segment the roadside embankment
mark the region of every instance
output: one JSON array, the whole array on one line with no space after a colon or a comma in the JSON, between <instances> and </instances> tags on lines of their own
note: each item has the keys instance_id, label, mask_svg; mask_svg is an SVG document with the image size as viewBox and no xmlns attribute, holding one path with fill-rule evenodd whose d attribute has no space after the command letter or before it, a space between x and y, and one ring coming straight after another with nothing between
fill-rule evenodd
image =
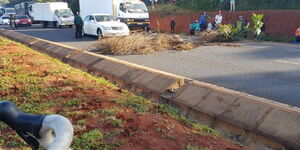
<instances>
[{"instance_id":1,"label":"roadside embankment","mask_svg":"<svg viewBox=\"0 0 300 150\"><path fill-rule=\"evenodd\" d=\"M106 56L96 54L80 50L44 40L5 30L0 29L0 34L9 38L27 45L39 51L59 59L66 63L97 76L102 76L117 84L122 88L128 89L139 95L155 100L167 103L177 108L180 113L192 120L197 121L219 130L225 135L233 139L254 149L262 150L273 149L299 149L300 145L300 109L291 107L265 99L231 90L179 76L111 58Z\"/></svg>"}]
</instances>

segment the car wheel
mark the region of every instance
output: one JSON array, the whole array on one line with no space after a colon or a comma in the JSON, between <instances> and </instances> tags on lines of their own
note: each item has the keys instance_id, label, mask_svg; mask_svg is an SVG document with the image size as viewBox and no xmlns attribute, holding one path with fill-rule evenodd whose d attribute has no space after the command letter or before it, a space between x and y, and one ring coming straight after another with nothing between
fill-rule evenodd
<instances>
[{"instance_id":1,"label":"car wheel","mask_svg":"<svg viewBox=\"0 0 300 150\"><path fill-rule=\"evenodd\" d=\"M69 25L69 28L72 28L73 26L74 25Z\"/></svg>"},{"instance_id":2,"label":"car wheel","mask_svg":"<svg viewBox=\"0 0 300 150\"><path fill-rule=\"evenodd\" d=\"M102 33L101 28L100 30L98 27L97 32L98 39L101 39L102 37Z\"/></svg>"}]
</instances>

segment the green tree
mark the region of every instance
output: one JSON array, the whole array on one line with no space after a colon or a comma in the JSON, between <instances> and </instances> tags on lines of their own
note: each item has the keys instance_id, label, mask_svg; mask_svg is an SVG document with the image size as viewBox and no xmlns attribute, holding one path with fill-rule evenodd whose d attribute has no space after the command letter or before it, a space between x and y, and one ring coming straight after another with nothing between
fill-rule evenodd
<instances>
[{"instance_id":1,"label":"green tree","mask_svg":"<svg viewBox=\"0 0 300 150\"><path fill-rule=\"evenodd\" d=\"M262 27L264 23L262 21L264 15L262 14L257 14L253 13L252 17L253 25L253 29L255 33L255 35L260 35L261 31L261 27Z\"/></svg>"},{"instance_id":2,"label":"green tree","mask_svg":"<svg viewBox=\"0 0 300 150\"><path fill-rule=\"evenodd\" d=\"M2 5L8 3L8 0L0 0L0 5Z\"/></svg>"}]
</instances>

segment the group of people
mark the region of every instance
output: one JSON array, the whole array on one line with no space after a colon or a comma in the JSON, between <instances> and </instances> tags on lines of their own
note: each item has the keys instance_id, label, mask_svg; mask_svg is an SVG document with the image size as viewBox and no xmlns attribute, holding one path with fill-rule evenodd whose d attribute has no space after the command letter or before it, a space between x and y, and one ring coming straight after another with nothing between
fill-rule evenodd
<instances>
[{"instance_id":1,"label":"group of people","mask_svg":"<svg viewBox=\"0 0 300 150\"><path fill-rule=\"evenodd\" d=\"M195 21L190 23L189 26L189 31L191 35L193 35L198 34L198 33L203 31L207 31L209 32L213 30L217 30L218 29L218 25L222 23L222 20L223 18L221 13L223 13L219 10L217 14L212 22L211 21L210 17L206 15L206 12L203 12L200 16L200 22L199 20L195 20Z\"/></svg>"}]
</instances>

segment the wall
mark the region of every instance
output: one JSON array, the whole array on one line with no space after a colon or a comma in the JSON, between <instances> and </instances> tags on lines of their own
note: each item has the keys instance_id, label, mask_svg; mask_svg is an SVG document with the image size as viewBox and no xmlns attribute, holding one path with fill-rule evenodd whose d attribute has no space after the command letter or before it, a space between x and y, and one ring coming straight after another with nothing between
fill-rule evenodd
<instances>
[{"instance_id":1,"label":"wall","mask_svg":"<svg viewBox=\"0 0 300 150\"><path fill-rule=\"evenodd\" d=\"M300 27L300 10L265 10L261 11L249 11L227 12L222 12L223 19L223 23L227 24L228 23L235 23L238 17L241 16L245 19L251 20L252 13L261 13L265 14L265 20L266 30L267 34L275 36L281 36L290 37L294 36L294 34L297 28ZM199 20L200 14L202 12L198 12L192 14L178 15L174 17L176 22L175 32L188 32L188 24L192 21ZM151 14L150 17L151 29L159 29L163 31L170 31L170 25L171 16L162 17L158 14ZM206 12L213 19L216 14L216 12ZM159 21L159 27L157 26Z\"/></svg>"}]
</instances>

